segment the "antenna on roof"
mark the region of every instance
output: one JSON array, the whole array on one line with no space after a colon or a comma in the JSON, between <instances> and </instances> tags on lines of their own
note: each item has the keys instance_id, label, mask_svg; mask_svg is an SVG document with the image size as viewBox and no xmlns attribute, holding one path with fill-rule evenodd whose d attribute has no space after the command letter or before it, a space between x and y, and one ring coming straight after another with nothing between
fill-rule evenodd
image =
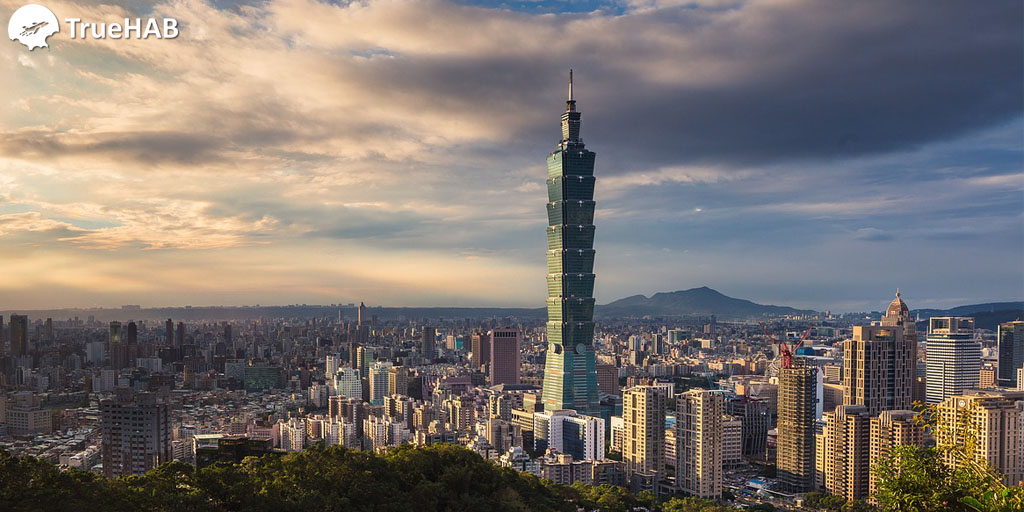
<instances>
[{"instance_id":1,"label":"antenna on roof","mask_svg":"<svg viewBox=\"0 0 1024 512\"><path fill-rule=\"evenodd\" d=\"M573 101L573 71L574 70L570 69L569 78L568 97L569 101Z\"/></svg>"}]
</instances>

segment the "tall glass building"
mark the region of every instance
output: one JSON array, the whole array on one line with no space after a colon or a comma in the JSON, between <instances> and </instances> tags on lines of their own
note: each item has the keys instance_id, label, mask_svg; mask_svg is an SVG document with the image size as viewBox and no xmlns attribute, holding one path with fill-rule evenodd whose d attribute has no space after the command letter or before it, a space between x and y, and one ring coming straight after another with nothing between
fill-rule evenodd
<instances>
[{"instance_id":1,"label":"tall glass building","mask_svg":"<svg viewBox=\"0 0 1024 512\"><path fill-rule=\"evenodd\" d=\"M547 283L548 341L542 396L545 411L572 409L587 415L599 415L599 409L595 353L593 343L594 325L593 318L594 254L593 243L595 227L593 223L595 204L593 198L595 179L593 175L595 154L586 149L580 137L581 115L572 96L572 74L570 70L568 102L561 118L562 139L557 148L547 157L548 219Z\"/></svg>"}]
</instances>

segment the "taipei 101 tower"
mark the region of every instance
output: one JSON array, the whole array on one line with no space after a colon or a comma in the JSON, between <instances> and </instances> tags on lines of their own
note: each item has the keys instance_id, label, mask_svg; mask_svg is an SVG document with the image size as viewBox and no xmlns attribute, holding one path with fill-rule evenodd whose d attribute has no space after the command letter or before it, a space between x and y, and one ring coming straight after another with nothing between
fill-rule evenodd
<instances>
[{"instance_id":1,"label":"taipei 101 tower","mask_svg":"<svg viewBox=\"0 0 1024 512\"><path fill-rule=\"evenodd\" d=\"M545 411L572 409L582 414L599 415L599 400L596 375L596 357L593 343L594 327L593 316L595 301L593 294L595 275L593 271L595 253L593 246L595 227L593 223L595 206L593 198L595 182L594 171L595 153L586 149L580 135L581 113L577 111L573 93L572 71L570 69L568 102L561 118L562 139L556 150L547 156L548 221L547 281L548 339L542 396Z\"/></svg>"}]
</instances>

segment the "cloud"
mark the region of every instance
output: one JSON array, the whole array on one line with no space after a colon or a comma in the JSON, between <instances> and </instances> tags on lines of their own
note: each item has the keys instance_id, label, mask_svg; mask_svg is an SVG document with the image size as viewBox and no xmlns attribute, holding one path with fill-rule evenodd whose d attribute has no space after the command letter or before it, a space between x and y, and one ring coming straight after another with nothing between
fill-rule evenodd
<instances>
[{"instance_id":1,"label":"cloud","mask_svg":"<svg viewBox=\"0 0 1024 512\"><path fill-rule=\"evenodd\" d=\"M584 138L597 153L598 261L617 261L598 282L610 300L639 285L649 294L668 282L653 276L630 283L638 264L609 254L617 247L660 255L641 263L665 276L686 273L660 249L749 254L840 239L849 244L889 237L923 244L916 256L921 273L940 265L924 260L928 247L967 258L954 234L973 232L1007 261L1019 255L1021 197L1022 35L1020 2L990 2L983 10L957 2L863 2L842 6L806 1L586 3L601 10L563 13L548 5L516 11L433 0L400 0L339 3L300 0L236 3L222 9L201 0L175 2L48 5L62 15L114 20L136 10L179 18L183 34L173 41L52 40L45 63L14 45L0 45L4 107L0 111L0 199L30 207L34 216L11 218L1 241L51 245L70 264L118 251L125 267L150 258L192 268L195 279L223 275L221 287L277 296L248 286L245 273L214 272L208 262L225 253L244 254L278 274L265 280L270 288L286 277L327 295L302 273L322 272L329 266L290 270L298 255L320 250L362 270L338 278L363 282L359 289L334 287L336 293L367 293L382 285L399 301L480 296L444 262L471 258L482 280L501 280L505 268L543 275L545 154L557 144L567 68L575 67ZM766 268L797 279L773 263L746 264L716 255L750 271L716 274L719 279L741 281ZM543 279L524 285L507 300L532 305L543 295ZM1021 269L993 263L988 271L1012 282ZM98 281L115 271L98 264L82 267ZM417 275L438 269L453 280L427 282ZM780 254L795 269L809 266L801 255ZM0 264L28 266L21 256L9 254ZM418 257L419 265L384 256ZM848 263L837 249L835 265Z\"/></svg>"},{"instance_id":2,"label":"cloud","mask_svg":"<svg viewBox=\"0 0 1024 512\"><path fill-rule=\"evenodd\" d=\"M854 232L854 238L858 240L877 242L885 242L892 241L896 238L892 234L882 230L874 228L862 228Z\"/></svg>"}]
</instances>

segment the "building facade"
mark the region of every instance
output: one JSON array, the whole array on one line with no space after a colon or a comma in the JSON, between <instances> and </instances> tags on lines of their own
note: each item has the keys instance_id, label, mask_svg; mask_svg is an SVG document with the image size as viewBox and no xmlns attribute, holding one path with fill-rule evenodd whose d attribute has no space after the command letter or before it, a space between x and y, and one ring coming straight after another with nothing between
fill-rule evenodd
<instances>
[{"instance_id":1,"label":"building facade","mask_svg":"<svg viewBox=\"0 0 1024 512\"><path fill-rule=\"evenodd\" d=\"M974 338L974 319L962 317L931 317L929 321L929 328L926 351L927 355L926 394L927 404L937 404L952 396L958 395L969 389L977 388L979 384L979 373L981 365L981 346Z\"/></svg>"},{"instance_id":2,"label":"building facade","mask_svg":"<svg viewBox=\"0 0 1024 512\"><path fill-rule=\"evenodd\" d=\"M569 98L562 116L562 139L557 149L547 157L548 220L547 329L548 342L542 394L545 410L573 409L588 415L599 415L595 349L593 345L594 324L593 320L594 252L594 168L595 154L586 149L580 135L581 115L572 96L572 80L570 71Z\"/></svg>"},{"instance_id":3,"label":"building facade","mask_svg":"<svg viewBox=\"0 0 1024 512\"><path fill-rule=\"evenodd\" d=\"M172 460L171 418L168 404L153 393L137 393L119 389L114 398L100 400L103 472L106 476L141 475L159 465Z\"/></svg>"},{"instance_id":4,"label":"building facade","mask_svg":"<svg viewBox=\"0 0 1024 512\"><path fill-rule=\"evenodd\" d=\"M489 332L490 346L490 352L489 381L492 386L502 384L516 385L520 383L520 349L522 334L519 329L512 328L510 329L495 329Z\"/></svg>"},{"instance_id":5,"label":"building facade","mask_svg":"<svg viewBox=\"0 0 1024 512\"><path fill-rule=\"evenodd\" d=\"M777 475L783 489L789 492L805 492L810 490L814 483L814 467L816 396L816 368L803 365L802 361L796 360L792 368L779 368L778 420L776 450Z\"/></svg>"},{"instance_id":6,"label":"building facade","mask_svg":"<svg viewBox=\"0 0 1024 512\"><path fill-rule=\"evenodd\" d=\"M1024 321L1017 320L1000 324L997 331L998 349L998 361L997 384L1002 387L1017 388L1024 385L1017 380L1017 371L1024 367Z\"/></svg>"}]
</instances>

